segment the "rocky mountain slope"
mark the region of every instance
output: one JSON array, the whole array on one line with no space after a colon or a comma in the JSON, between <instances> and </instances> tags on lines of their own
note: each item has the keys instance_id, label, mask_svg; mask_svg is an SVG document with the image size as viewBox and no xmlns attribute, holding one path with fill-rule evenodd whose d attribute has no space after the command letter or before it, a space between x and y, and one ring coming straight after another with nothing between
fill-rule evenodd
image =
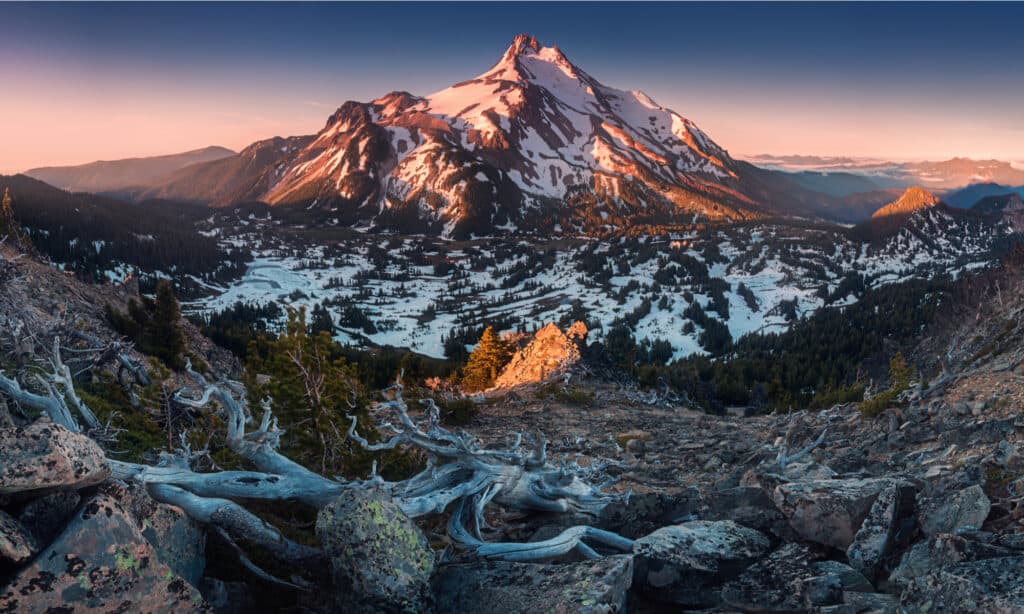
<instances>
[{"instance_id":1,"label":"rocky mountain slope","mask_svg":"<svg viewBox=\"0 0 1024 614\"><path fill-rule=\"evenodd\" d=\"M27 170L24 174L60 188L72 191L97 193L104 192L131 193L161 180L161 178L188 165L214 161L236 155L233 151L222 147L213 146L186 152L159 156L106 161L98 161L78 166L43 167Z\"/></svg>"}]
</instances>

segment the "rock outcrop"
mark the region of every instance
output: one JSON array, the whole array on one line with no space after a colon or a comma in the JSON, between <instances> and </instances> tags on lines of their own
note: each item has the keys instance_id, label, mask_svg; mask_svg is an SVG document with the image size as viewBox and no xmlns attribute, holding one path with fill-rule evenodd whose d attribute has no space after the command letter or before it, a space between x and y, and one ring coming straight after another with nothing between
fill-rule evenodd
<instances>
[{"instance_id":1,"label":"rock outcrop","mask_svg":"<svg viewBox=\"0 0 1024 614\"><path fill-rule=\"evenodd\" d=\"M550 381L565 375L580 358L580 347L585 341L588 332L585 324L577 321L564 334L554 323L549 323L536 332L532 340L522 349L516 352L495 381L494 388L507 389L526 384L535 384Z\"/></svg>"}]
</instances>

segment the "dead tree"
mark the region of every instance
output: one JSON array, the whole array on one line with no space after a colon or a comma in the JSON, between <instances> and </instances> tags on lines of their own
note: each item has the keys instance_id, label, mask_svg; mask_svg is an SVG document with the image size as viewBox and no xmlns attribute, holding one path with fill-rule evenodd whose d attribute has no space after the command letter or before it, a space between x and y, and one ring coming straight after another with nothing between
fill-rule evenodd
<instances>
[{"instance_id":1,"label":"dead tree","mask_svg":"<svg viewBox=\"0 0 1024 614\"><path fill-rule=\"evenodd\" d=\"M553 539L527 544L484 542L484 509L491 503L519 511L569 512L596 518L607 504L629 496L606 494L592 482L603 475L602 467L549 462L543 435L515 436L514 444L503 450L484 449L476 438L464 432L454 433L440 426L438 407L430 400L420 420L413 420L403 399L401 380L386 391L391 399L376 406L377 415L392 414L379 426L391 434L390 440L374 444L357 434L355 418L348 434L368 450L387 450L403 444L423 450L429 459L427 468L407 480L387 483L374 473L368 480L329 479L290 460L278 451L282 431L265 403L258 429L246 433L246 425L253 423L241 384L226 379L212 383L188 366L188 372L197 385L174 393L174 402L193 408L219 408L226 415L228 448L255 466L255 471L195 471L195 461L207 451L193 453L185 443L174 453L162 453L156 466L107 459L114 478L142 484L155 500L177 506L224 538L239 553L235 540L258 544L283 562L312 567L322 562L322 551L294 542L234 500L292 500L320 509L352 489L380 488L388 492L407 515L414 518L451 511L449 534L455 544L480 557L522 561L546 559L575 549L586 556L599 556L590 544L609 550L630 550L632 542L613 533L586 526L572 527ZM54 420L72 430L81 431L61 394L50 385L47 396L24 391L15 380L0 376L0 390L18 400L45 409ZM261 577L271 577L242 556L240 560Z\"/></svg>"}]
</instances>

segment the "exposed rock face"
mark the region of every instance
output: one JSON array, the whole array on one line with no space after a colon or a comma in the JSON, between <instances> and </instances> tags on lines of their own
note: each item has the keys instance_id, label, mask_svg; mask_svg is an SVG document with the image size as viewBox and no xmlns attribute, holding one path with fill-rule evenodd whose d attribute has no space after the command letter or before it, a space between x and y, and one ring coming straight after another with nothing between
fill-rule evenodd
<instances>
[{"instance_id":1,"label":"exposed rock face","mask_svg":"<svg viewBox=\"0 0 1024 614\"><path fill-rule=\"evenodd\" d=\"M1024 611L1024 556L991 559L948 566L914 580L901 596L899 605L908 612L994 612L1007 613Z\"/></svg>"},{"instance_id":2,"label":"exposed rock face","mask_svg":"<svg viewBox=\"0 0 1024 614\"><path fill-rule=\"evenodd\" d=\"M532 341L524 348L516 352L496 380L494 388L505 389L525 384L540 383L552 380L565 374L580 358L580 344L585 341L587 333L586 325L581 322L575 322L565 334L553 323L548 324L536 332Z\"/></svg>"},{"instance_id":3,"label":"exposed rock face","mask_svg":"<svg viewBox=\"0 0 1024 614\"><path fill-rule=\"evenodd\" d=\"M500 562L493 561L466 565L454 565L443 567L434 579L434 588L439 612L460 612L468 614L517 614L521 612L608 613L625 612L627 593L633 580L633 559L629 556L611 556L591 561L555 565Z\"/></svg>"},{"instance_id":4,"label":"exposed rock face","mask_svg":"<svg viewBox=\"0 0 1024 614\"><path fill-rule=\"evenodd\" d=\"M929 535L934 535L940 533L954 533L959 530L969 527L979 530L991 511L991 504L980 485L974 485L945 496L933 498L924 508L921 513L921 525L924 532Z\"/></svg>"},{"instance_id":5,"label":"exposed rock face","mask_svg":"<svg viewBox=\"0 0 1024 614\"><path fill-rule=\"evenodd\" d=\"M434 567L434 554L422 532L387 495L375 490L351 490L320 511L317 519L316 530L330 562L340 607L351 612L420 612L430 608L429 579Z\"/></svg>"},{"instance_id":6,"label":"exposed rock face","mask_svg":"<svg viewBox=\"0 0 1024 614\"><path fill-rule=\"evenodd\" d=\"M727 520L718 522L694 521L662 528L636 541L634 546L635 570L635 585L654 599L689 606L713 606L718 600L718 595L708 590L734 576L770 548L769 539L759 532Z\"/></svg>"},{"instance_id":7,"label":"exposed rock face","mask_svg":"<svg viewBox=\"0 0 1024 614\"><path fill-rule=\"evenodd\" d=\"M109 474L103 451L90 439L84 435L73 433L47 420L39 420L28 426L0 430L0 495L57 488L80 488L102 482Z\"/></svg>"},{"instance_id":8,"label":"exposed rock face","mask_svg":"<svg viewBox=\"0 0 1024 614\"><path fill-rule=\"evenodd\" d=\"M792 528L806 540L844 550L849 547L879 494L890 483L884 479L838 479L788 483L777 486L774 492L775 503L786 516Z\"/></svg>"},{"instance_id":9,"label":"exposed rock face","mask_svg":"<svg viewBox=\"0 0 1024 614\"><path fill-rule=\"evenodd\" d=\"M100 494L88 501L63 532L0 592L0 610L25 613L67 611L128 612L172 613L210 611L198 591L159 560L156 551L139 530L129 511L111 496Z\"/></svg>"}]
</instances>

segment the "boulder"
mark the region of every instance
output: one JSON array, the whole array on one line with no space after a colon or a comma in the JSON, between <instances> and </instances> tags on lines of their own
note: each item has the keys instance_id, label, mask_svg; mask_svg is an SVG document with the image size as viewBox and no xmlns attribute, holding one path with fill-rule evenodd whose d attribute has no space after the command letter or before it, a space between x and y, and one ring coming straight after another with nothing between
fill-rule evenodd
<instances>
[{"instance_id":1,"label":"boulder","mask_svg":"<svg viewBox=\"0 0 1024 614\"><path fill-rule=\"evenodd\" d=\"M935 535L941 533L954 533L960 530L969 528L980 529L991 511L991 504L980 485L976 484L953 493L932 497L922 505L919 515L919 521L923 531L928 535Z\"/></svg>"},{"instance_id":2,"label":"boulder","mask_svg":"<svg viewBox=\"0 0 1024 614\"><path fill-rule=\"evenodd\" d=\"M156 552L139 530L129 511L111 496L99 494L88 501L69 523L65 530L0 592L0 611L14 611L25 614L62 611L135 612L168 613L210 611L198 591L158 560Z\"/></svg>"},{"instance_id":3,"label":"boulder","mask_svg":"<svg viewBox=\"0 0 1024 614\"><path fill-rule=\"evenodd\" d=\"M914 579L900 596L901 610L911 612L1024 612L1024 557L1002 557L993 559L950 565Z\"/></svg>"},{"instance_id":4,"label":"boulder","mask_svg":"<svg viewBox=\"0 0 1024 614\"><path fill-rule=\"evenodd\" d=\"M832 479L785 483L775 487L773 497L777 506L786 517L794 531L805 540L845 550L849 547L879 494L890 482L884 479L854 479Z\"/></svg>"},{"instance_id":5,"label":"boulder","mask_svg":"<svg viewBox=\"0 0 1024 614\"><path fill-rule=\"evenodd\" d=\"M441 567L433 580L438 612L458 612L466 614L516 614L520 612L598 613L625 612L627 593L633 580L633 559L627 554L575 563L561 564L536 564L489 561Z\"/></svg>"},{"instance_id":6,"label":"boulder","mask_svg":"<svg viewBox=\"0 0 1024 614\"><path fill-rule=\"evenodd\" d=\"M66 429L47 420L39 420L28 426L0 429L0 495L63 488L77 489L100 483L110 475L103 452L96 443L84 435L70 432Z\"/></svg>"},{"instance_id":7,"label":"boulder","mask_svg":"<svg viewBox=\"0 0 1024 614\"><path fill-rule=\"evenodd\" d=\"M869 578L873 578L896 544L900 536L909 537L913 523L913 515L916 491L913 485L906 483L892 483L883 490L873 504L866 518L846 551L850 565ZM907 519L911 521L908 527L901 530Z\"/></svg>"},{"instance_id":8,"label":"boulder","mask_svg":"<svg viewBox=\"0 0 1024 614\"><path fill-rule=\"evenodd\" d=\"M429 580L434 567L434 554L421 530L407 517L387 494L379 490L350 490L321 510L317 516L316 530L330 563L339 607L350 612L392 611L397 612L420 612L430 608Z\"/></svg>"},{"instance_id":9,"label":"boulder","mask_svg":"<svg viewBox=\"0 0 1024 614\"><path fill-rule=\"evenodd\" d=\"M0 566L19 565L32 557L38 549L36 540L23 524L0 509Z\"/></svg>"},{"instance_id":10,"label":"boulder","mask_svg":"<svg viewBox=\"0 0 1024 614\"><path fill-rule=\"evenodd\" d=\"M708 589L718 586L735 576L768 550L770 546L768 538L756 530L741 526L732 521L694 521L662 528L636 541L633 549L635 570L633 585L653 599L693 607L711 606L717 603L719 598L716 592Z\"/></svg>"}]
</instances>

